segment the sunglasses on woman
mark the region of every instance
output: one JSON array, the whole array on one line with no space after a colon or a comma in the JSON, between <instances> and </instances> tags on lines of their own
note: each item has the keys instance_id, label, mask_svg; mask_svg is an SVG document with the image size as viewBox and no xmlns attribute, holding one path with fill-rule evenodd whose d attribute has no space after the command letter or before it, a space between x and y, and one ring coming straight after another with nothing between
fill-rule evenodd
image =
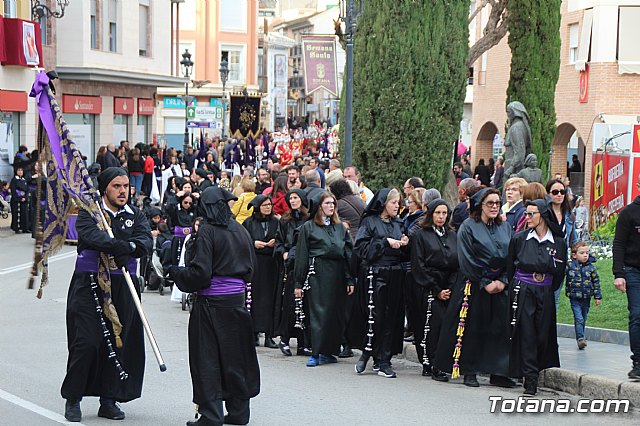
<instances>
[{"instance_id":1,"label":"sunglasses on woman","mask_svg":"<svg viewBox=\"0 0 640 426\"><path fill-rule=\"evenodd\" d=\"M566 191L563 189L559 190L555 189L550 191L552 195L565 195Z\"/></svg>"}]
</instances>

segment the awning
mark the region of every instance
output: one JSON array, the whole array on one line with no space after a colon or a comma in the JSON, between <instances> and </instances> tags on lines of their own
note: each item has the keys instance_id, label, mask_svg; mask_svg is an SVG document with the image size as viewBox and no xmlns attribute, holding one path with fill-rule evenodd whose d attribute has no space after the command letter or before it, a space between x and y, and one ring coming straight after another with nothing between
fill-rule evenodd
<instances>
[{"instance_id":1,"label":"awning","mask_svg":"<svg viewBox=\"0 0 640 426\"><path fill-rule=\"evenodd\" d=\"M619 7L618 55L618 70L619 74L629 73L634 74L640 74L640 49L638 49L638 40L640 40L640 7Z\"/></svg>"}]
</instances>

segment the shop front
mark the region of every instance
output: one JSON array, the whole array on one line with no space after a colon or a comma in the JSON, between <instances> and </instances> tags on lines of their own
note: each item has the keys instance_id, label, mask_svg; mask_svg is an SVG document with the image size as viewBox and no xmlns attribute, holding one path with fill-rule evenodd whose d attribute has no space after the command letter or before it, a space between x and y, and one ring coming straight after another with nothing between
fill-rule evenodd
<instances>
[{"instance_id":1,"label":"shop front","mask_svg":"<svg viewBox=\"0 0 640 426\"><path fill-rule=\"evenodd\" d=\"M102 111L102 98L98 96L89 96L63 95L62 110L70 132L72 139L82 154L87 157L88 164L95 160L96 149L96 130L98 123L98 118Z\"/></svg>"},{"instance_id":2,"label":"shop front","mask_svg":"<svg viewBox=\"0 0 640 426\"><path fill-rule=\"evenodd\" d=\"M18 150L20 143L20 130L21 124L24 120L28 105L26 92L0 90L0 180L8 181L13 175L13 171L12 167L14 155Z\"/></svg>"},{"instance_id":3,"label":"shop front","mask_svg":"<svg viewBox=\"0 0 640 426\"><path fill-rule=\"evenodd\" d=\"M155 109L155 102L151 99L137 99L137 114L136 137L135 144L140 143L147 144L151 143L152 138L151 135L151 122Z\"/></svg>"}]
</instances>

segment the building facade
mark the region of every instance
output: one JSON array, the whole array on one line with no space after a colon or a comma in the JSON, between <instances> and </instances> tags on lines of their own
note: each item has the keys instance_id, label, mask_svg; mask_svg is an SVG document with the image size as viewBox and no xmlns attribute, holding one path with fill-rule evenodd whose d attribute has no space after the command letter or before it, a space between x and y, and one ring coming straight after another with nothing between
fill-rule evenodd
<instances>
[{"instance_id":1,"label":"building facade","mask_svg":"<svg viewBox=\"0 0 640 426\"><path fill-rule=\"evenodd\" d=\"M571 175L574 190L589 199L591 188L592 158L593 144L601 141L593 141L593 126L598 123L625 124L636 123L640 111L640 51L636 46L640 35L636 18L640 18L640 4L635 0L563 0L561 7L560 34L561 38L560 73L555 95L556 123L557 127L552 146L551 174L567 175L567 163L573 154L577 155L583 167L582 175ZM474 65L474 103L472 125L473 154L472 159L474 166L481 157L486 159L495 154L493 144L496 134L504 138L506 121L506 94L509 78L510 51L505 37L499 44L484 54ZM481 32L486 14L477 16L477 35ZM526 107L526 98L522 102Z\"/></svg>"}]
</instances>

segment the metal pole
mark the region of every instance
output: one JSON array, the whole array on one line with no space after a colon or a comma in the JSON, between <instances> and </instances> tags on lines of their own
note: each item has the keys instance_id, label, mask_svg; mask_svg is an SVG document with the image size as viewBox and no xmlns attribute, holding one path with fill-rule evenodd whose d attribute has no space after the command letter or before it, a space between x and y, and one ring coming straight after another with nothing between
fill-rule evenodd
<instances>
[{"instance_id":1,"label":"metal pole","mask_svg":"<svg viewBox=\"0 0 640 426\"><path fill-rule=\"evenodd\" d=\"M183 156L186 155L189 143L188 119L188 108L189 104L188 85L188 80L185 84L185 90L186 94L185 99L185 124L184 139Z\"/></svg>"},{"instance_id":2,"label":"metal pole","mask_svg":"<svg viewBox=\"0 0 640 426\"><path fill-rule=\"evenodd\" d=\"M346 34L346 87L345 130L344 134L345 140L345 166L352 166L352 145L353 95L353 52L354 38L352 21L353 19L353 0L348 0L345 26Z\"/></svg>"},{"instance_id":3,"label":"metal pole","mask_svg":"<svg viewBox=\"0 0 640 426\"><path fill-rule=\"evenodd\" d=\"M225 131L226 115L226 106L225 87L226 81L223 81L222 96L223 115L222 130L222 136L224 139L225 135Z\"/></svg>"}]
</instances>

